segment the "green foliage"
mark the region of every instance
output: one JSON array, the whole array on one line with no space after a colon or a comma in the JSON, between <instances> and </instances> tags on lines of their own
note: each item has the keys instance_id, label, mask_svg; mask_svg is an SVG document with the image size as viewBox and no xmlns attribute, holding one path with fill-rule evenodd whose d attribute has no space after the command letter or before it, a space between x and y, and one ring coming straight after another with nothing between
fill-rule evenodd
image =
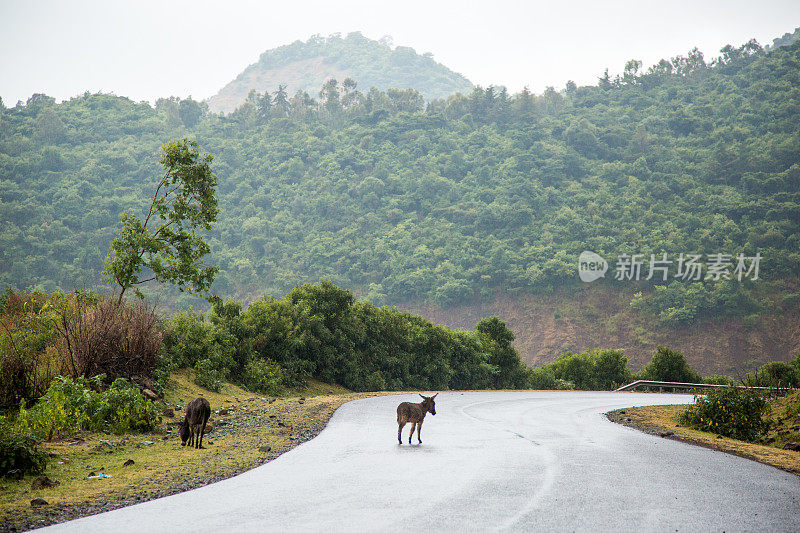
<instances>
[{"instance_id":1,"label":"green foliage","mask_svg":"<svg viewBox=\"0 0 800 533\"><path fill-rule=\"evenodd\" d=\"M570 352L561 353L553 362L528 371L527 386L536 389L613 390L636 379L643 379L661 381L729 384L733 385L733 379L727 376L712 376L704 380L691 369L681 353L665 347L659 346L649 364L638 374L633 377L627 366L628 360L621 350L606 349L589 351L577 354Z\"/></svg>"},{"instance_id":2,"label":"green foliage","mask_svg":"<svg viewBox=\"0 0 800 533\"><path fill-rule=\"evenodd\" d=\"M722 280L718 282L692 283L673 281L668 286L660 285L655 286L653 292L644 296L638 293L631 302L631 307L647 309L658 317L661 324L673 326L689 324L700 318L748 315L760 310L760 304L743 284L735 280Z\"/></svg>"},{"instance_id":3,"label":"green foliage","mask_svg":"<svg viewBox=\"0 0 800 533\"><path fill-rule=\"evenodd\" d=\"M678 382L699 383L703 381L700 375L691 369L688 364L682 353L659 345L650 362L636 377L638 379L673 382Z\"/></svg>"},{"instance_id":4,"label":"green foliage","mask_svg":"<svg viewBox=\"0 0 800 533\"><path fill-rule=\"evenodd\" d=\"M735 385L735 381L732 377L723 375L714 375L703 378L703 383L721 385L727 385L731 386Z\"/></svg>"},{"instance_id":5,"label":"green foliage","mask_svg":"<svg viewBox=\"0 0 800 533\"><path fill-rule=\"evenodd\" d=\"M203 114L203 109L199 103L189 98L180 102L178 108L178 114L183 124L189 128L191 128L198 124L199 121Z\"/></svg>"},{"instance_id":6,"label":"green foliage","mask_svg":"<svg viewBox=\"0 0 800 533\"><path fill-rule=\"evenodd\" d=\"M561 354L554 362L536 369L539 373L531 387L536 388L572 388L584 390L612 390L631 381L631 374L627 367L628 358L623 355L621 350L606 349L590 351L579 354L568 352ZM542 380L545 376L552 376L552 383Z\"/></svg>"},{"instance_id":7,"label":"green foliage","mask_svg":"<svg viewBox=\"0 0 800 533\"><path fill-rule=\"evenodd\" d=\"M16 424L28 429L35 436L49 440L61 435L73 434L81 430L98 431L110 431L116 433L153 431L159 421L158 411L154 403L144 398L137 387L122 378L116 379L106 391L98 392L102 385L102 375L91 379L80 377L74 381L69 378L59 376L51 384L47 391L29 411L22 404Z\"/></svg>"},{"instance_id":8,"label":"green foliage","mask_svg":"<svg viewBox=\"0 0 800 533\"><path fill-rule=\"evenodd\" d=\"M52 345L59 339L58 329L54 326L57 316L48 296L40 292L28 293L15 292L7 289L0 300L0 407L9 408L18 405L20 400L30 400L43 394L57 369L51 360L53 355Z\"/></svg>"},{"instance_id":9,"label":"green foliage","mask_svg":"<svg viewBox=\"0 0 800 533\"><path fill-rule=\"evenodd\" d=\"M248 362L245 368L244 377L244 383L249 390L266 394L275 395L279 395L283 390L286 379L284 370L275 362L268 359L260 359L256 358Z\"/></svg>"},{"instance_id":10,"label":"green foliage","mask_svg":"<svg viewBox=\"0 0 800 533\"><path fill-rule=\"evenodd\" d=\"M142 432L153 431L159 421L158 409L152 401L145 399L137 387L122 378L117 378L105 392L100 393L100 408L95 418L92 422L98 429L103 426L118 434L129 432Z\"/></svg>"},{"instance_id":11,"label":"green foliage","mask_svg":"<svg viewBox=\"0 0 800 533\"><path fill-rule=\"evenodd\" d=\"M605 349L590 352L594 358L594 374L597 387L602 390L612 390L628 383L632 380L631 374L627 367L628 359L623 355L622 350Z\"/></svg>"},{"instance_id":12,"label":"green foliage","mask_svg":"<svg viewBox=\"0 0 800 533\"><path fill-rule=\"evenodd\" d=\"M208 291L218 268L203 265L202 259L210 250L207 242L197 231L210 229L218 214L217 201L215 197L216 178L211 169L212 155L200 156L196 142L185 139L181 141L170 141L162 147L163 155L160 161L166 172L156 188L149 210L143 221L128 211L122 214L123 228L113 242L105 264L104 276L107 281L116 283L120 286L119 302L127 289L153 280L177 284L181 291L187 290L196 294ZM140 276L143 267L153 275L143 280Z\"/></svg>"},{"instance_id":13,"label":"green foliage","mask_svg":"<svg viewBox=\"0 0 800 533\"><path fill-rule=\"evenodd\" d=\"M768 430L770 425L769 421L766 417L769 413L769 403L763 395L753 390L730 387L710 391L706 396L695 396L695 404L691 405L679 415L679 423L683 425L729 437L741 440L752 441Z\"/></svg>"},{"instance_id":14,"label":"green foliage","mask_svg":"<svg viewBox=\"0 0 800 533\"><path fill-rule=\"evenodd\" d=\"M552 365L545 365L534 369L530 369L528 373L527 388L538 390L571 390L575 389L575 383L556 377Z\"/></svg>"},{"instance_id":15,"label":"green foliage","mask_svg":"<svg viewBox=\"0 0 800 533\"><path fill-rule=\"evenodd\" d=\"M523 365L517 352L511 344L515 337L513 333L507 328L506 324L497 317L484 318L476 324L475 330L483 351L489 355L487 362L496 368L492 379L494 388L519 388L524 387L526 378Z\"/></svg>"},{"instance_id":16,"label":"green foliage","mask_svg":"<svg viewBox=\"0 0 800 533\"><path fill-rule=\"evenodd\" d=\"M168 322L168 332L164 344L164 356L171 368L195 368L195 382L211 391L219 392L223 382L236 367L234 339L218 315L212 314L214 322L208 323L203 315L191 310L175 314Z\"/></svg>"},{"instance_id":17,"label":"green foliage","mask_svg":"<svg viewBox=\"0 0 800 533\"><path fill-rule=\"evenodd\" d=\"M746 375L743 383L748 386L761 387L789 387L796 388L800 387L800 370L798 370L797 365L789 362L776 361L767 363L762 366L757 370Z\"/></svg>"},{"instance_id":18,"label":"green foliage","mask_svg":"<svg viewBox=\"0 0 800 533\"><path fill-rule=\"evenodd\" d=\"M590 390L595 388L594 370L594 362L592 357L588 352L580 354L575 354L570 352L566 352L558 356L554 362L549 365L552 370L555 377L563 380L572 383L574 388L585 390Z\"/></svg>"},{"instance_id":19,"label":"green foliage","mask_svg":"<svg viewBox=\"0 0 800 533\"><path fill-rule=\"evenodd\" d=\"M220 392L225 375L225 372L210 358L198 360L194 367L195 371L194 382L199 385L213 392Z\"/></svg>"},{"instance_id":20,"label":"green foliage","mask_svg":"<svg viewBox=\"0 0 800 533\"><path fill-rule=\"evenodd\" d=\"M792 395L787 395L788 400L784 406L782 415L785 420L794 422L800 413L800 395L796 392Z\"/></svg>"},{"instance_id":21,"label":"green foliage","mask_svg":"<svg viewBox=\"0 0 800 533\"><path fill-rule=\"evenodd\" d=\"M199 361L210 357L214 349L214 327L206 322L204 316L192 310L176 313L166 322L167 332L164 341L164 353L167 360L173 368L179 368L194 367Z\"/></svg>"},{"instance_id":22,"label":"green foliage","mask_svg":"<svg viewBox=\"0 0 800 533\"><path fill-rule=\"evenodd\" d=\"M0 416L0 477L12 470L21 470L23 474L40 474L45 470L49 452L39 446L39 441L29 433L11 423L9 419L4 416Z\"/></svg>"},{"instance_id":23,"label":"green foliage","mask_svg":"<svg viewBox=\"0 0 800 533\"><path fill-rule=\"evenodd\" d=\"M209 322L195 312L179 313L170 320L164 354L174 367L195 367L197 383L213 390L227 377L253 390L274 394L283 387L301 384L310 377L356 390L459 389L495 387L520 388L526 386L526 371L511 343L513 336L504 323L495 317L481 321L474 331L454 331L431 323L418 316L356 300L351 292L340 288L327 280L317 284L300 284L279 300L270 297L254 302L245 310L235 301L216 301Z\"/></svg>"}]
</instances>

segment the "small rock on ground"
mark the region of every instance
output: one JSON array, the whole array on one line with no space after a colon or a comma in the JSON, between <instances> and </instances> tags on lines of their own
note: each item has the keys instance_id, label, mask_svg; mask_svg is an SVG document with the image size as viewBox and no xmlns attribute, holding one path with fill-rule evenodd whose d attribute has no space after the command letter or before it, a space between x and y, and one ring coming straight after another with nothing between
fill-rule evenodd
<instances>
[{"instance_id":1,"label":"small rock on ground","mask_svg":"<svg viewBox=\"0 0 800 533\"><path fill-rule=\"evenodd\" d=\"M53 487L59 484L60 482L56 480L52 480L45 475L41 475L33 479L31 483L31 490L38 490Z\"/></svg>"},{"instance_id":2,"label":"small rock on ground","mask_svg":"<svg viewBox=\"0 0 800 533\"><path fill-rule=\"evenodd\" d=\"M148 398L152 400L155 400L159 398L158 394L157 394L149 388L146 388L142 390L143 395Z\"/></svg>"}]
</instances>

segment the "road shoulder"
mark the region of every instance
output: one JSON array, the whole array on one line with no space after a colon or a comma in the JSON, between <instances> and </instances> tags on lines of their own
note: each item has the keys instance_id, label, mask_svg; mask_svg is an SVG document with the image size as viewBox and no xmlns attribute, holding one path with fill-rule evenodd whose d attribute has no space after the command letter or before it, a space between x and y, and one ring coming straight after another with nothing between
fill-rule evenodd
<instances>
[{"instance_id":1,"label":"road shoulder","mask_svg":"<svg viewBox=\"0 0 800 533\"><path fill-rule=\"evenodd\" d=\"M765 445L745 442L679 426L675 419L681 410L685 409L685 405L665 405L663 406L649 406L620 409L606 413L607 418L612 421L659 437L672 439L742 457L769 465L800 476L800 452L781 449Z\"/></svg>"}]
</instances>

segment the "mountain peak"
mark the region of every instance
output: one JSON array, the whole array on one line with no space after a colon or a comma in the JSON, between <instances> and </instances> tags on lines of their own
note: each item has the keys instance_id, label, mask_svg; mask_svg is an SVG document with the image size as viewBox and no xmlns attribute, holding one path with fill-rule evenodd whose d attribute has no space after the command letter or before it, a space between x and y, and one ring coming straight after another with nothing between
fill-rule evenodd
<instances>
[{"instance_id":1,"label":"mountain peak","mask_svg":"<svg viewBox=\"0 0 800 533\"><path fill-rule=\"evenodd\" d=\"M243 103L251 90L272 92L282 83L290 94L302 89L314 97L326 80L333 77L341 81L348 77L356 80L363 91L373 87L383 90L390 88L415 88L428 100L445 97L453 93L470 91L473 85L467 78L436 62L431 53L419 54L412 48L403 46L392 47L392 38L386 35L379 40L373 40L363 36L360 32L353 32L342 38L339 33L326 37L314 35L304 42L300 40L262 53L258 62L252 64L207 101L212 111L230 113Z\"/></svg>"}]
</instances>

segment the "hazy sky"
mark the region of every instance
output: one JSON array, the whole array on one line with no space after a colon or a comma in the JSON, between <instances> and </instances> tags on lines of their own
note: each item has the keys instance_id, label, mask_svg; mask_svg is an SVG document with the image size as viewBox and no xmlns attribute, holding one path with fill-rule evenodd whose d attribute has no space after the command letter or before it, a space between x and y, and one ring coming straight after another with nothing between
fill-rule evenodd
<instances>
[{"instance_id":1,"label":"hazy sky","mask_svg":"<svg viewBox=\"0 0 800 533\"><path fill-rule=\"evenodd\" d=\"M642 59L647 67L661 58L684 54L695 45L712 58L725 43L738 45L754 37L763 45L800 25L800 0L661 0L618 0L528 1L494 0L450 2L403 0L388 2L343 0L263 2L249 1L72 1L0 0L0 96L8 107L38 91L62 100L88 91L112 92L138 101L173 95L201 99L211 96L268 49L319 34L358 31L373 39L391 34L395 44L413 47L418 53L431 52L436 59L480 85L504 85L515 92L526 86L539 93L549 84L561 89L569 78L580 84L594 84L605 68L620 73L627 59Z\"/></svg>"}]
</instances>

